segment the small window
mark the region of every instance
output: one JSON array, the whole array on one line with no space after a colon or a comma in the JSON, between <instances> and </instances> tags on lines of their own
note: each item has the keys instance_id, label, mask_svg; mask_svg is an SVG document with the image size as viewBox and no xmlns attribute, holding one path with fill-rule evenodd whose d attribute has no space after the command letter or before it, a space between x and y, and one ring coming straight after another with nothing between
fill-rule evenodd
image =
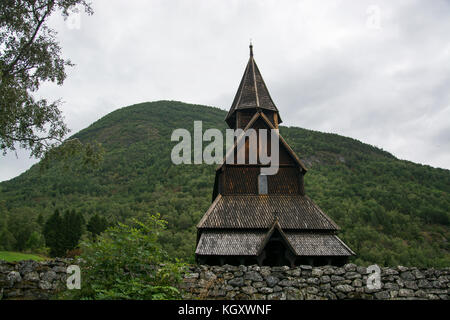
<instances>
[{"instance_id":1,"label":"small window","mask_svg":"<svg viewBox=\"0 0 450 320\"><path fill-rule=\"evenodd\" d=\"M268 194L267 176L267 175L260 174L258 177L258 186L259 194Z\"/></svg>"}]
</instances>

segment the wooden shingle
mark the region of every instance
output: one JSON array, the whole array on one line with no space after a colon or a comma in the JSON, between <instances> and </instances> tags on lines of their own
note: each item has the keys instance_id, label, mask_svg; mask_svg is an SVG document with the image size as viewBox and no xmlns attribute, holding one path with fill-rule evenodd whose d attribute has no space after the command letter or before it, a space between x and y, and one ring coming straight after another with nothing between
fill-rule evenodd
<instances>
[{"instance_id":1,"label":"wooden shingle","mask_svg":"<svg viewBox=\"0 0 450 320\"><path fill-rule=\"evenodd\" d=\"M275 212L278 216L280 225L283 229L306 230L324 230L335 231L339 228L308 196L296 195L269 194L267 195L219 195L198 225L198 228L223 228L232 229L259 228L263 229L270 228L273 222Z\"/></svg>"}]
</instances>

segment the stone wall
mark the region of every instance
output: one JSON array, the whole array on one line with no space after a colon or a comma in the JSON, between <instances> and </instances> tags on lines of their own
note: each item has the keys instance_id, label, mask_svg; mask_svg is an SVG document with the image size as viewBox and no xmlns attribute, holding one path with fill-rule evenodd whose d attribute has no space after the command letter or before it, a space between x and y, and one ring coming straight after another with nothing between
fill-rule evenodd
<instances>
[{"instance_id":1,"label":"stone wall","mask_svg":"<svg viewBox=\"0 0 450 320\"><path fill-rule=\"evenodd\" d=\"M0 260L0 299L50 299L52 295L60 290L65 289L67 275L66 271L69 264L71 264L71 260L56 259L56 260L37 262L30 260L10 263Z\"/></svg>"},{"instance_id":2,"label":"stone wall","mask_svg":"<svg viewBox=\"0 0 450 320\"><path fill-rule=\"evenodd\" d=\"M437 270L432 268L422 269L411 267L403 267L381 268L381 289L368 289L366 284L368 275L366 268L357 266L353 264L348 264L342 267L325 266L321 267L302 266L294 268L284 267L236 266L191 266L186 274L180 287L185 291L184 298L189 299L268 299L272 300L281 299L407 299L448 300L450 290L450 268ZM49 299L57 292L65 288L67 275L65 270L69 264L73 264L72 260L57 259L50 261L39 262L31 261L22 261L14 263L8 263L0 260L0 299Z\"/></svg>"},{"instance_id":3,"label":"stone wall","mask_svg":"<svg viewBox=\"0 0 450 320\"><path fill-rule=\"evenodd\" d=\"M450 290L450 267L441 270L412 268L405 267L381 268L381 289L369 289L366 284L369 275L365 267L360 267L353 264L347 264L342 267L325 266L321 267L301 266L296 268L282 267L236 266L194 266L185 274L182 288L186 290L185 298L216 299L296 300L311 299L405 299L448 300Z\"/></svg>"}]
</instances>

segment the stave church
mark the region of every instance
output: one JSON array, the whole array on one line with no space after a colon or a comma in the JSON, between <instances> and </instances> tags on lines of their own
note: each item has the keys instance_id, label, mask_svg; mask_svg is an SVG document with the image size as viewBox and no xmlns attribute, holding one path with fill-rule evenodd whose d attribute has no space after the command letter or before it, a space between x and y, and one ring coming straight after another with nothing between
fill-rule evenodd
<instances>
[{"instance_id":1,"label":"stave church","mask_svg":"<svg viewBox=\"0 0 450 320\"><path fill-rule=\"evenodd\" d=\"M259 161L259 153L255 156L258 160L255 164L248 161L251 152L258 152L248 146L248 141L241 143L246 147L245 163L230 163L226 161L217 167L216 171L211 205L197 225L196 261L201 264L218 265L250 265L254 264L271 266L322 265L344 265L354 253L337 235L339 228L333 220L322 211L316 203L305 194L304 180L307 169L300 159L277 131L279 141L279 166L276 174L268 175L260 173L264 165ZM259 129L277 129L282 121L278 110L270 95L253 56L253 47L250 43L250 56L235 97L225 120L230 128L247 130L253 129L260 135ZM270 152L271 145L263 146L258 138L257 148L266 148ZM236 144L229 152L236 158Z\"/></svg>"}]
</instances>

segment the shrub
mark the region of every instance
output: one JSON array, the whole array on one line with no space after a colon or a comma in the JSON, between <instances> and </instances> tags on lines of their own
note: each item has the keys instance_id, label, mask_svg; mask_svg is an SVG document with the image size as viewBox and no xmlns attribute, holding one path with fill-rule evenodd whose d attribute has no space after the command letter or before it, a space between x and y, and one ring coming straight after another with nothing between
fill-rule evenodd
<instances>
[{"instance_id":1,"label":"shrub","mask_svg":"<svg viewBox=\"0 0 450 320\"><path fill-rule=\"evenodd\" d=\"M96 240L89 239L82 242L80 246L81 252L81 290L66 291L63 296L73 299L144 299L150 300L159 299L176 299L181 298L181 294L175 285L180 282L184 264L178 261L172 262L157 241L160 232L165 229L166 222L160 219L159 215L146 215L143 221L132 219L130 224L119 223L117 226L108 228L105 232L99 235Z\"/></svg>"}]
</instances>

